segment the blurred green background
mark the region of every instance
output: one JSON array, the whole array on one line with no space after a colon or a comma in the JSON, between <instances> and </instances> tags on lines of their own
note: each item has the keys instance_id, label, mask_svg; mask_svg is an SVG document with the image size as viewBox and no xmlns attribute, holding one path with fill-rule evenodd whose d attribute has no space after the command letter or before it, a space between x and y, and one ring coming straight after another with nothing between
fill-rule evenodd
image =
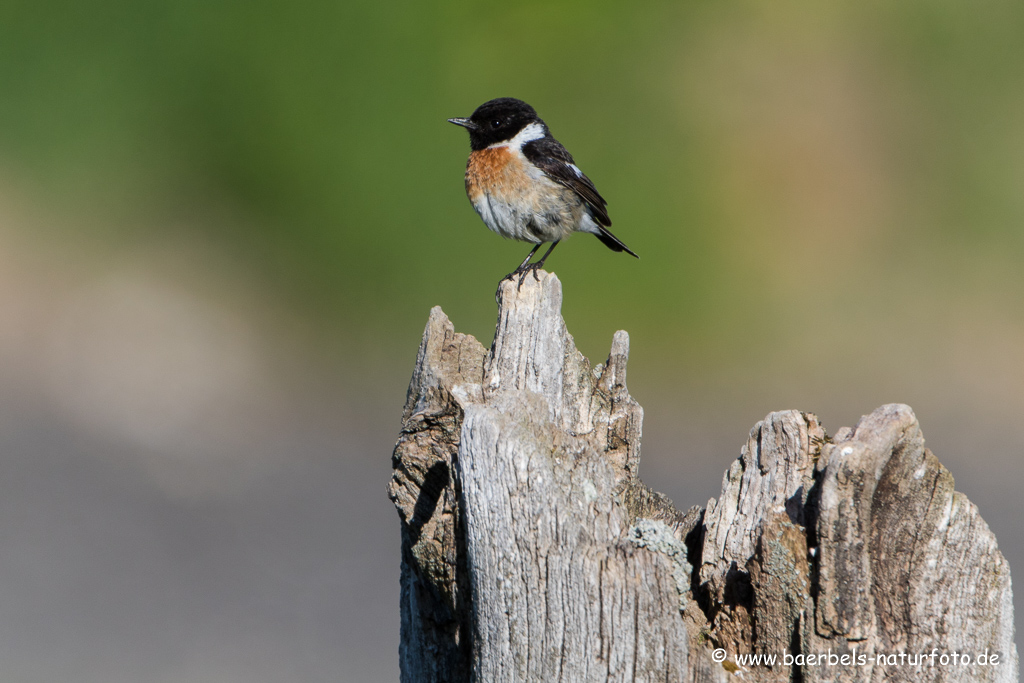
<instances>
[{"instance_id":1,"label":"blurred green background","mask_svg":"<svg viewBox=\"0 0 1024 683\"><path fill-rule=\"evenodd\" d=\"M66 2L0 4L0 375L7 517L0 527L11 551L0 566L0 673L10 680L295 680L393 680L397 677L399 523L383 492L406 385L428 309L440 303L460 331L492 339L495 285L530 249L486 231L463 194L466 133L444 122L496 96L515 96L532 103L608 200L615 233L643 258L636 262L583 235L570 239L547 262L565 284L564 316L582 351L598 363L617 328L631 333L630 388L647 411L643 477L683 507L706 502L755 421L771 410L797 408L818 413L831 432L888 401L912 404L932 448L986 518L1015 569L1022 565L1024 381L1024 4L1007 0L967 3L545 2L511 3Z\"/></svg>"}]
</instances>

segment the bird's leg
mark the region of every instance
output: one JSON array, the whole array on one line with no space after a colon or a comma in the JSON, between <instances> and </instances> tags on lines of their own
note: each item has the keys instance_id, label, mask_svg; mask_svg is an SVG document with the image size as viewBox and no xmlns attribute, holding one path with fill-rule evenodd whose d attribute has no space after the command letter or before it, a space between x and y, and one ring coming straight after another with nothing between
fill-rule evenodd
<instances>
[{"instance_id":1,"label":"bird's leg","mask_svg":"<svg viewBox=\"0 0 1024 683\"><path fill-rule=\"evenodd\" d=\"M539 249L543 243L537 243L533 248L528 255L515 271L519 272L525 269L532 258Z\"/></svg>"},{"instance_id":2,"label":"bird's leg","mask_svg":"<svg viewBox=\"0 0 1024 683\"><path fill-rule=\"evenodd\" d=\"M534 270L542 268L545 262L548 257L552 252L559 242L559 240L557 240L552 243L551 247L547 250L540 260L531 266Z\"/></svg>"},{"instance_id":3,"label":"bird's leg","mask_svg":"<svg viewBox=\"0 0 1024 683\"><path fill-rule=\"evenodd\" d=\"M538 243L529 253L527 257L523 261L514 271L506 275L500 282L507 280L511 280L516 274L523 272L534 255L539 249L542 243Z\"/></svg>"},{"instance_id":4,"label":"bird's leg","mask_svg":"<svg viewBox=\"0 0 1024 683\"><path fill-rule=\"evenodd\" d=\"M527 272L532 271L535 280L539 282L539 276L537 275L537 271L542 268L547 258L552 252L559 242L560 241L556 239L542 257L537 262L527 265L525 263L521 267L520 277L517 289L521 288L521 285L525 277Z\"/></svg>"}]
</instances>

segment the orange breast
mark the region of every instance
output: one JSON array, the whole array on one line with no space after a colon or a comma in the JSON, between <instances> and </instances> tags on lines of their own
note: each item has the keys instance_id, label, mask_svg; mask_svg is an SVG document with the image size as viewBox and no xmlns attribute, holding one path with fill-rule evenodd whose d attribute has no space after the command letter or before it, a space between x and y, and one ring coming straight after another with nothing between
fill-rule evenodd
<instances>
[{"instance_id":1,"label":"orange breast","mask_svg":"<svg viewBox=\"0 0 1024 683\"><path fill-rule=\"evenodd\" d=\"M467 194L471 200L476 201L483 193L500 198L522 196L529 192L529 179L525 172L522 160L506 146L475 151L470 154L465 178Z\"/></svg>"}]
</instances>

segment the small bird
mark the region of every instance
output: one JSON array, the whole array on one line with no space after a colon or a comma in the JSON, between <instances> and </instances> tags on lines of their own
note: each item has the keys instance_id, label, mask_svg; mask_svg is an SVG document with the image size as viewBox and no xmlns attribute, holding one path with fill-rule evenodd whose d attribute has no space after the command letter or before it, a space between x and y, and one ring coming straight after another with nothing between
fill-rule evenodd
<instances>
[{"instance_id":1,"label":"small bird","mask_svg":"<svg viewBox=\"0 0 1024 683\"><path fill-rule=\"evenodd\" d=\"M547 126L530 105L516 98L497 98L482 104L467 118L450 118L449 122L466 128L469 132L471 147L465 178L467 194L474 208L489 229L502 236L536 244L518 268L502 280L520 275L520 285L527 272L540 269L557 244L573 232L590 232L612 250L639 257L608 230L611 225L604 200L590 179L575 165L573 157L551 134ZM535 263L529 263L542 244L548 242L552 244L543 256Z\"/></svg>"}]
</instances>

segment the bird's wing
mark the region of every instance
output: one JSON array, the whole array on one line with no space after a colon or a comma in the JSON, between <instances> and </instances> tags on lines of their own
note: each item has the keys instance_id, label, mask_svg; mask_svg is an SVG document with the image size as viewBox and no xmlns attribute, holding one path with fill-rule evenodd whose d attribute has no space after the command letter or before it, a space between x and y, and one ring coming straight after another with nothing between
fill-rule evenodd
<instances>
[{"instance_id":1,"label":"bird's wing","mask_svg":"<svg viewBox=\"0 0 1024 683\"><path fill-rule=\"evenodd\" d=\"M526 143L522 148L523 153L529 161L539 168L552 180L574 191L591 208L594 218L600 225L611 226L611 221L605 208L607 203L598 192L592 181L576 166L570 153L554 138L548 136Z\"/></svg>"}]
</instances>

